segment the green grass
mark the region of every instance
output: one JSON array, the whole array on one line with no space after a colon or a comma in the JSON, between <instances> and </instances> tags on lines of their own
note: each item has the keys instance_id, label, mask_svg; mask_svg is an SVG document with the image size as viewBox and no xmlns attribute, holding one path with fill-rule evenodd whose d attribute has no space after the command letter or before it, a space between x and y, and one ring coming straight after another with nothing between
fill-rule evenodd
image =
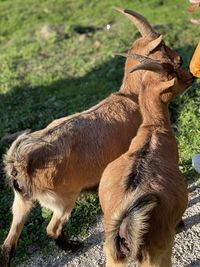
<instances>
[{"instance_id":1,"label":"green grass","mask_svg":"<svg viewBox=\"0 0 200 267\"><path fill-rule=\"evenodd\" d=\"M112 0L99 1L79 0L75 1L69 0L25 0L0 0L0 138L10 133L29 128L33 130L39 129L45 126L54 119L83 110L95 104L112 92L118 90L123 76L124 59L114 58L112 53L127 50L136 36L137 31L128 19L111 9L113 5L134 9L142 13L154 24L164 25L158 29L164 36L166 43L181 53L187 66L195 46L199 40L199 27L189 23L190 14L186 10L189 5L188 1L170 0L163 1L159 0L139 1ZM200 84L198 81L193 87L171 104L172 119L178 130L177 135L180 150L181 162L181 168L186 175L186 179L198 179L199 177L193 170L191 166L191 156L200 151L200 140L199 136L200 128ZM27 246L35 242L44 248L44 253L48 248L48 240L45 234L45 228L50 218L50 213L37 207L31 214L19 242L14 266L26 259ZM89 195L79 200L69 223L64 230L72 234L79 233L83 235L87 232L88 226L95 218L99 210L97 196ZM1 244L7 233L11 219L10 209L13 197L12 192L4 186L4 180L0 179L0 242ZM41 36L41 29L46 25L53 29L46 39ZM1 156L5 151L7 144L0 142L0 149ZM106 31L106 25L111 23L111 29ZM95 43L100 41L100 47Z\"/></svg>"}]
</instances>

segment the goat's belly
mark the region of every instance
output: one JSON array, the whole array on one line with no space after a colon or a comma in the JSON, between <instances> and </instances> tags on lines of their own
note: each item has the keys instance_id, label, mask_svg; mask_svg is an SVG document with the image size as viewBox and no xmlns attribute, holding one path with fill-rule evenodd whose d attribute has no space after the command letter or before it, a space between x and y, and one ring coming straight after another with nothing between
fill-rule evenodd
<instances>
[{"instance_id":1,"label":"goat's belly","mask_svg":"<svg viewBox=\"0 0 200 267\"><path fill-rule=\"evenodd\" d=\"M103 170L99 171L101 172L95 173L95 172L91 175L84 176L80 176L80 179L81 191L86 192L84 191L88 192L86 191L91 192L97 192L97 191Z\"/></svg>"},{"instance_id":2,"label":"goat's belly","mask_svg":"<svg viewBox=\"0 0 200 267\"><path fill-rule=\"evenodd\" d=\"M63 199L60 198L56 193L49 191L45 191L45 192L38 194L36 198L39 203L41 206L49 209L54 212L54 211L58 211L56 212L60 211L58 210L62 211L64 206Z\"/></svg>"},{"instance_id":3,"label":"goat's belly","mask_svg":"<svg viewBox=\"0 0 200 267\"><path fill-rule=\"evenodd\" d=\"M114 142L116 143L112 146L113 147L107 146L108 151L104 151L107 149L103 148L102 147L101 153L93 157L92 156L88 157L87 155L84 159L84 156L80 157L77 165L77 169L73 172L69 172L67 173L68 177L68 179L72 179L73 183L77 183L77 186L81 184L81 190L88 189L92 188L96 186L97 187L99 183L103 173L108 164L112 162L117 158L123 153L125 152L128 147L129 143L128 142L124 145L118 144L118 146L115 144L118 142Z\"/></svg>"}]
</instances>

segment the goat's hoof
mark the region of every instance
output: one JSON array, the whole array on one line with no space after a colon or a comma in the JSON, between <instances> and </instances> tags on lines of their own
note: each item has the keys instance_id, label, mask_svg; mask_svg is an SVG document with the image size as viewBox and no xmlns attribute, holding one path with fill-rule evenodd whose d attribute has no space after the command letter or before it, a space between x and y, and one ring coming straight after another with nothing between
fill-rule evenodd
<instances>
[{"instance_id":1,"label":"goat's hoof","mask_svg":"<svg viewBox=\"0 0 200 267\"><path fill-rule=\"evenodd\" d=\"M61 248L63 250L67 251L72 250L70 251L74 252L78 250L83 246L82 242L78 241L68 240L64 235L60 235L62 236L58 237L55 241L59 248Z\"/></svg>"},{"instance_id":2,"label":"goat's hoof","mask_svg":"<svg viewBox=\"0 0 200 267\"><path fill-rule=\"evenodd\" d=\"M68 240L70 246L70 250L73 252L77 251L78 250L83 247L83 243L79 241L72 240Z\"/></svg>"},{"instance_id":3,"label":"goat's hoof","mask_svg":"<svg viewBox=\"0 0 200 267\"><path fill-rule=\"evenodd\" d=\"M7 249L3 247L0 247L0 267L10 267L10 262L11 260L10 255L10 250Z\"/></svg>"}]
</instances>

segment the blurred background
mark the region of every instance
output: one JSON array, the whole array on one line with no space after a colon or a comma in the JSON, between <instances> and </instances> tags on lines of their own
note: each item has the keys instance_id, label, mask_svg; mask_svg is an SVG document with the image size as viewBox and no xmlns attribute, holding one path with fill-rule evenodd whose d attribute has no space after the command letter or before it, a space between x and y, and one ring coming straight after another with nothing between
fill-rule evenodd
<instances>
[{"instance_id":1,"label":"blurred background","mask_svg":"<svg viewBox=\"0 0 200 267\"><path fill-rule=\"evenodd\" d=\"M97 0L7 0L0 0L0 154L1 158L7 147L10 135L19 131L27 129L35 130L44 127L54 119L87 109L97 103L111 93L119 89L123 77L124 59L113 57L114 52L127 51L138 36L138 32L131 22L124 16L112 10L112 5L136 10L147 18L159 33L163 34L166 44L175 49L181 54L184 60L184 66L187 67L196 46L200 39L200 25L194 25L190 23L190 18L200 18L200 10L191 15L187 10L190 4L187 0ZM180 151L180 167L188 183L199 180L200 176L193 170L191 162L192 156L200 151L200 84L198 80L187 92L172 103L170 107L172 122L175 130ZM14 266L22 262L31 254L38 250L47 253L49 241L45 233L45 228L50 218L50 211L37 207L31 214L20 239ZM80 198L74 211L69 223L65 228L69 235L76 234L83 235L87 234L89 224L96 220L96 216L100 211L97 195L88 195ZM0 180L0 245L6 236L11 220L11 214L10 209L13 197L12 191L5 186L1 163Z\"/></svg>"}]
</instances>

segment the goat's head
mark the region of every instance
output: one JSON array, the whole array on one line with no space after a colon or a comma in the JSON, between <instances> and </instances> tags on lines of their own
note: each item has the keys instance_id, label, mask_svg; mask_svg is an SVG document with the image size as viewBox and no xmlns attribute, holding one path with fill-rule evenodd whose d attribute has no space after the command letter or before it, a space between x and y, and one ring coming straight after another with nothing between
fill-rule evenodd
<instances>
[{"instance_id":1,"label":"goat's head","mask_svg":"<svg viewBox=\"0 0 200 267\"><path fill-rule=\"evenodd\" d=\"M129 49L128 54L138 54L149 57L153 59L158 60L163 63L168 63L172 65L174 69L179 69L182 64L182 59L180 55L175 51L166 46L161 35L155 31L148 21L141 15L135 11L118 8L113 8L125 15L132 21L139 31L142 37L136 40L133 44L131 48ZM125 67L124 82L123 86L127 87L130 91L134 90L134 93L138 94L139 87L137 86L138 82L140 84L142 77L141 72L137 72L133 74L129 73L130 68L137 64L137 60L133 58L129 57L126 61ZM132 89L132 85L135 87Z\"/></svg>"},{"instance_id":2,"label":"goat's head","mask_svg":"<svg viewBox=\"0 0 200 267\"><path fill-rule=\"evenodd\" d=\"M158 95L163 103L169 103L173 98L177 96L183 92L191 85L194 80L194 78L188 70L184 70L179 67L175 67L173 64L167 63L163 63L158 60L153 59L148 57L136 54L121 54L126 57L134 59L139 61L140 63L132 67L129 71L130 74L136 72L141 71L145 71L141 80L142 87L143 89L147 88L147 94L155 95L155 101Z\"/></svg>"}]
</instances>

